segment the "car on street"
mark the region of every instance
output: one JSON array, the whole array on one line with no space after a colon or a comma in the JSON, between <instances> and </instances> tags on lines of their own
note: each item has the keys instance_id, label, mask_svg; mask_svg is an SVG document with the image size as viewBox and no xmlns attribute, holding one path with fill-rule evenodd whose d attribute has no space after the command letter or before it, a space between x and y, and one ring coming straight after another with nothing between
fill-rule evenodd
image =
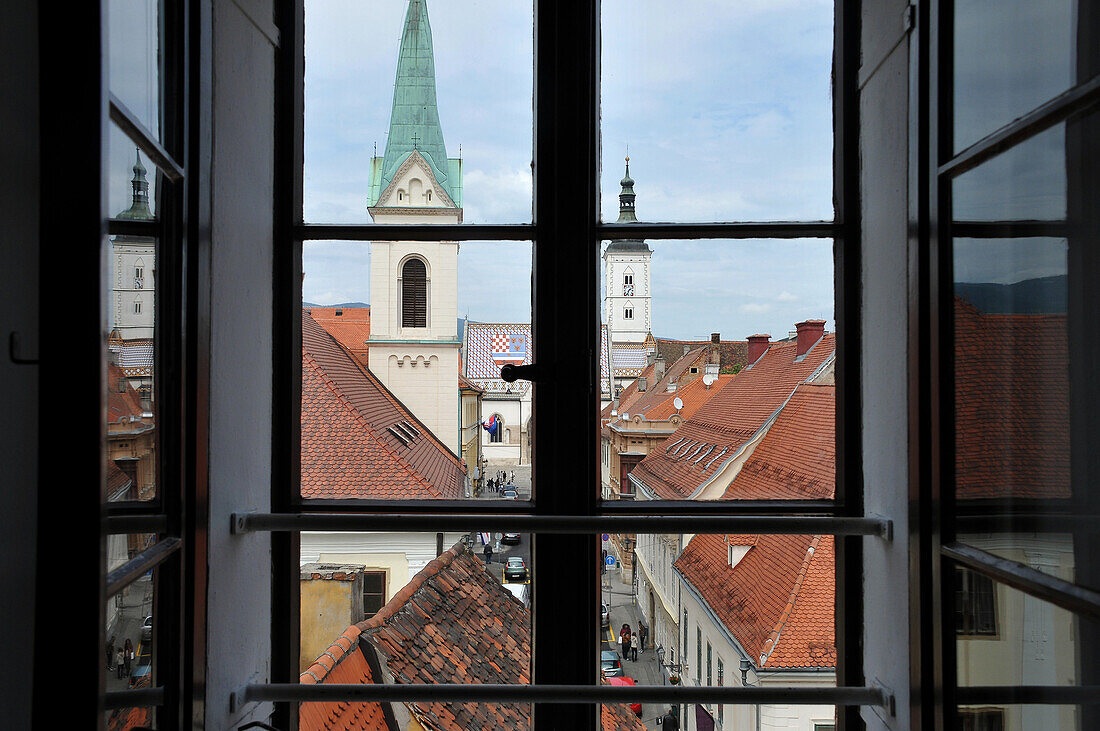
<instances>
[{"instance_id":1,"label":"car on street","mask_svg":"<svg viewBox=\"0 0 1100 731\"><path fill-rule=\"evenodd\" d=\"M130 689L149 687L151 679L151 662L152 660L150 643L146 641L139 642L136 654L136 666L132 669L128 684Z\"/></svg>"},{"instance_id":2,"label":"car on street","mask_svg":"<svg viewBox=\"0 0 1100 731\"><path fill-rule=\"evenodd\" d=\"M518 498L518 493L514 487L509 486L504 488L501 492L501 498L515 500Z\"/></svg>"},{"instance_id":3,"label":"car on street","mask_svg":"<svg viewBox=\"0 0 1100 731\"><path fill-rule=\"evenodd\" d=\"M602 650L600 662L602 675L607 678L622 677L625 675L618 655L614 650Z\"/></svg>"},{"instance_id":4,"label":"car on street","mask_svg":"<svg viewBox=\"0 0 1100 731\"><path fill-rule=\"evenodd\" d=\"M504 570L504 581L509 583L514 582L522 583L528 581L528 570L522 557L508 557Z\"/></svg>"},{"instance_id":5,"label":"car on street","mask_svg":"<svg viewBox=\"0 0 1100 731\"><path fill-rule=\"evenodd\" d=\"M141 640L145 642L151 642L152 636L153 618L151 614L144 617L141 627Z\"/></svg>"},{"instance_id":6,"label":"car on street","mask_svg":"<svg viewBox=\"0 0 1100 731\"><path fill-rule=\"evenodd\" d=\"M521 533L504 533L501 542L504 544L511 544L513 545L521 543Z\"/></svg>"},{"instance_id":7,"label":"car on street","mask_svg":"<svg viewBox=\"0 0 1100 731\"><path fill-rule=\"evenodd\" d=\"M627 676L621 676L617 677L607 677L608 684L616 686L632 686L636 685L635 679ZM634 714L641 717L642 711L641 703L631 703L630 708Z\"/></svg>"},{"instance_id":8,"label":"car on street","mask_svg":"<svg viewBox=\"0 0 1100 731\"><path fill-rule=\"evenodd\" d=\"M601 602L601 625L602 629L609 629L610 625L610 617L609 608L607 604Z\"/></svg>"}]
</instances>

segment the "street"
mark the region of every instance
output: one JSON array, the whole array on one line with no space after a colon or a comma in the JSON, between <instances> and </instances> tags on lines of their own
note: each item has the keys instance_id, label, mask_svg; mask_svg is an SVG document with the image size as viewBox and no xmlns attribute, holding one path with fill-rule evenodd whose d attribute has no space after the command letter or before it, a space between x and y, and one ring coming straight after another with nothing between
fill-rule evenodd
<instances>
[{"instance_id":1,"label":"street","mask_svg":"<svg viewBox=\"0 0 1100 731\"><path fill-rule=\"evenodd\" d=\"M614 650L622 658L618 630L624 624L629 624L632 631L637 632L641 615L640 609L633 600L629 584L622 583L616 572L609 571L603 577L602 601L610 606L610 625L608 630L603 631L602 649ZM652 644L652 636L646 641L650 646L644 649L639 648L637 661L623 659L623 668L626 676L633 678L638 685L662 685L663 677ZM669 709L667 704L643 703L640 720L649 728L660 728L655 720Z\"/></svg>"},{"instance_id":2,"label":"street","mask_svg":"<svg viewBox=\"0 0 1100 731\"><path fill-rule=\"evenodd\" d=\"M116 648L124 645L126 639L130 639L135 650L135 659L131 667L132 674L137 668L138 661L136 656L141 653L141 625L145 616L152 613L152 604L153 594L151 577L146 576L139 579L122 593L115 624L106 635L109 640L111 634L115 636ZM107 671L106 686L107 691L126 690L129 686L129 678L124 675L119 679L116 669ZM105 653L101 659L105 660Z\"/></svg>"}]
</instances>

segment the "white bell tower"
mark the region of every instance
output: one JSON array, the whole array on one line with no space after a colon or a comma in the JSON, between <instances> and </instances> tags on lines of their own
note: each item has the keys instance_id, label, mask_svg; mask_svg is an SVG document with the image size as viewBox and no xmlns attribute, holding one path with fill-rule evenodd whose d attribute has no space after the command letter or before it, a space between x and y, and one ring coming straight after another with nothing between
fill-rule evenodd
<instances>
[{"instance_id":1,"label":"white bell tower","mask_svg":"<svg viewBox=\"0 0 1100 731\"><path fill-rule=\"evenodd\" d=\"M609 244L603 255L604 263L604 321L607 326L609 338L613 343L643 343L651 330L651 312L650 261L652 252L644 240L615 240ZM629 173L629 156L626 160L626 174L621 183L619 223L636 222L634 182Z\"/></svg>"}]
</instances>

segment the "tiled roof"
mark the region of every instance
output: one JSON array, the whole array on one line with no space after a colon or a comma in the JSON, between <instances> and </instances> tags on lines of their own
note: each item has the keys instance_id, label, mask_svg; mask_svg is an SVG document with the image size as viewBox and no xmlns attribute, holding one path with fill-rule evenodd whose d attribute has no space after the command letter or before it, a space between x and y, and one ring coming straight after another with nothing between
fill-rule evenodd
<instances>
[{"instance_id":1,"label":"tiled roof","mask_svg":"<svg viewBox=\"0 0 1100 731\"><path fill-rule=\"evenodd\" d=\"M601 381L600 385L601 393L607 395L610 399L610 369L609 352L610 354L607 326L601 324L600 364L600 375Z\"/></svg>"},{"instance_id":2,"label":"tiled roof","mask_svg":"<svg viewBox=\"0 0 1100 731\"><path fill-rule=\"evenodd\" d=\"M630 704L601 704L601 731L644 731L648 727L630 710ZM605 678L602 683L609 684Z\"/></svg>"},{"instance_id":3,"label":"tiled roof","mask_svg":"<svg viewBox=\"0 0 1100 731\"><path fill-rule=\"evenodd\" d=\"M140 402L140 395L130 384L122 368L110 363L107 366L107 420L109 424L117 423L121 420L138 422L143 420L143 412ZM144 417L151 424L151 417Z\"/></svg>"},{"instance_id":4,"label":"tiled roof","mask_svg":"<svg viewBox=\"0 0 1100 731\"><path fill-rule=\"evenodd\" d=\"M833 499L835 491L835 385L801 384L784 406L724 494L723 499Z\"/></svg>"},{"instance_id":5,"label":"tiled roof","mask_svg":"<svg viewBox=\"0 0 1100 731\"><path fill-rule=\"evenodd\" d=\"M747 341L721 341L720 348L720 368L724 369L739 366L743 367L748 364L747 357ZM674 362L684 354L684 346L693 349L708 346L711 341L693 341L656 338L658 355L663 356L668 363Z\"/></svg>"},{"instance_id":6,"label":"tiled roof","mask_svg":"<svg viewBox=\"0 0 1100 731\"><path fill-rule=\"evenodd\" d=\"M480 393L484 391L464 376L460 374L458 378L459 389L472 390Z\"/></svg>"},{"instance_id":7,"label":"tiled roof","mask_svg":"<svg viewBox=\"0 0 1100 731\"><path fill-rule=\"evenodd\" d=\"M528 610L486 570L484 563L459 543L428 564L372 618L358 624L362 636L383 658L394 683L530 683L531 618ZM530 726L530 707L526 704L438 703L408 704L413 715L427 729L466 731L474 729L518 729Z\"/></svg>"},{"instance_id":8,"label":"tiled roof","mask_svg":"<svg viewBox=\"0 0 1100 731\"><path fill-rule=\"evenodd\" d=\"M109 713L106 725L107 731L128 731L132 729L149 728L152 720L152 708L148 707L117 709Z\"/></svg>"},{"instance_id":9,"label":"tiled roof","mask_svg":"<svg viewBox=\"0 0 1100 731\"><path fill-rule=\"evenodd\" d=\"M721 534L696 534L673 565L751 656L757 668L836 668L836 656L834 619L835 585L833 537L826 536L761 535L734 567L730 568L726 536Z\"/></svg>"},{"instance_id":10,"label":"tiled roof","mask_svg":"<svg viewBox=\"0 0 1100 731\"><path fill-rule=\"evenodd\" d=\"M316 662L300 675L299 682L303 684L330 683L337 684L374 683L369 663L359 647L360 633L357 627L351 626L319 656ZM338 701L334 702L312 702L299 704L299 730L304 731L350 731L360 729L375 729L386 731L388 727L381 704L374 703Z\"/></svg>"},{"instance_id":11,"label":"tiled roof","mask_svg":"<svg viewBox=\"0 0 1100 731\"><path fill-rule=\"evenodd\" d=\"M370 336L370 311L369 307L312 307L306 308L308 314L323 328L362 362L367 363L368 347L366 343Z\"/></svg>"},{"instance_id":12,"label":"tiled roof","mask_svg":"<svg viewBox=\"0 0 1100 731\"><path fill-rule=\"evenodd\" d=\"M661 445L634 467L631 474L662 499L680 499L690 496L749 440L790 396L798 384L812 376L835 352L835 334L825 334L800 360L796 359L797 343L773 344L759 361L730 380Z\"/></svg>"},{"instance_id":13,"label":"tiled roof","mask_svg":"<svg viewBox=\"0 0 1100 731\"><path fill-rule=\"evenodd\" d=\"M956 452L957 494L962 499L1013 497L1028 498L1067 498L1071 496L1070 469L1069 398L1067 322L1065 314L988 314L977 311L969 302L955 297Z\"/></svg>"},{"instance_id":14,"label":"tiled roof","mask_svg":"<svg viewBox=\"0 0 1100 731\"><path fill-rule=\"evenodd\" d=\"M670 392L653 392L651 401L644 404L640 401L636 409L639 413L644 413L648 420L667 420L678 411L683 419L690 419L700 407L716 395L735 377L731 374L718 375L718 380L708 387L701 378L697 378ZM674 401L677 397L681 399L683 407L677 411Z\"/></svg>"},{"instance_id":15,"label":"tiled roof","mask_svg":"<svg viewBox=\"0 0 1100 731\"><path fill-rule=\"evenodd\" d=\"M303 498L461 498L465 474L459 458L448 450L383 384L303 311L302 330L303 366L302 374L301 487Z\"/></svg>"},{"instance_id":16,"label":"tiled roof","mask_svg":"<svg viewBox=\"0 0 1100 731\"><path fill-rule=\"evenodd\" d=\"M133 377L151 375L154 367L154 341L150 338L127 339L111 338L107 348L117 354L119 365L126 376Z\"/></svg>"},{"instance_id":17,"label":"tiled roof","mask_svg":"<svg viewBox=\"0 0 1100 731\"><path fill-rule=\"evenodd\" d=\"M465 377L487 393L525 393L530 386L529 382L521 380L509 385L500 378L500 370L505 364L524 365L530 364L533 353L530 323L470 323L466 326L465 361Z\"/></svg>"},{"instance_id":18,"label":"tiled roof","mask_svg":"<svg viewBox=\"0 0 1100 731\"><path fill-rule=\"evenodd\" d=\"M617 377L638 377L646 366L649 347L645 342L636 343L632 342L611 342L611 361L614 366L614 372Z\"/></svg>"}]
</instances>

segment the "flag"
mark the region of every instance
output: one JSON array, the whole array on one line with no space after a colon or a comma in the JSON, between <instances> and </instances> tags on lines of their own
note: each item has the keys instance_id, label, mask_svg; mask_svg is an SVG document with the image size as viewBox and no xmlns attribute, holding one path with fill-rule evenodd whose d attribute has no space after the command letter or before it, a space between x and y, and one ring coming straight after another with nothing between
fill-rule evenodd
<instances>
[{"instance_id":1,"label":"flag","mask_svg":"<svg viewBox=\"0 0 1100 731\"><path fill-rule=\"evenodd\" d=\"M481 425L491 436L495 436L498 428L498 422L495 413L486 424L484 421Z\"/></svg>"}]
</instances>

